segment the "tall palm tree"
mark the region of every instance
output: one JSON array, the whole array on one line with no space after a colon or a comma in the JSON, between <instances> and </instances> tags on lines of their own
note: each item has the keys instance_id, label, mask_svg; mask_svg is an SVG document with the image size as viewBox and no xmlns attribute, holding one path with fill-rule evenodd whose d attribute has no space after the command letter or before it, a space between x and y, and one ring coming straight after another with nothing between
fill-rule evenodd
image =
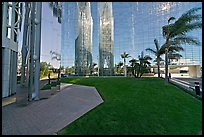
<instances>
[{"instance_id":1,"label":"tall palm tree","mask_svg":"<svg viewBox=\"0 0 204 137\"><path fill-rule=\"evenodd\" d=\"M154 54L156 57L155 61L157 62L158 73L158 77L160 77L160 61L163 59L160 57L163 53L162 50L163 50L160 46L157 39L154 39L154 42L156 49L148 48L146 48L146 51L148 51Z\"/></svg>"},{"instance_id":2,"label":"tall palm tree","mask_svg":"<svg viewBox=\"0 0 204 137\"><path fill-rule=\"evenodd\" d=\"M165 44L165 84L168 84L168 57L169 47L172 45L191 44L189 45L200 45L200 43L196 38L189 36L185 35L189 32L193 30L202 28L202 16L201 14L197 14L195 13L201 9L202 8L193 8L191 9L185 13L180 17L173 23L170 24L171 21L175 20L175 17L170 17L168 21L168 24L162 27L163 36L166 40L164 46Z\"/></svg>"},{"instance_id":3,"label":"tall palm tree","mask_svg":"<svg viewBox=\"0 0 204 137\"><path fill-rule=\"evenodd\" d=\"M121 53L121 57L124 61L124 73L125 77L127 77L126 64L126 58L132 57L130 56L129 55L129 54L125 52L122 54Z\"/></svg>"}]
</instances>

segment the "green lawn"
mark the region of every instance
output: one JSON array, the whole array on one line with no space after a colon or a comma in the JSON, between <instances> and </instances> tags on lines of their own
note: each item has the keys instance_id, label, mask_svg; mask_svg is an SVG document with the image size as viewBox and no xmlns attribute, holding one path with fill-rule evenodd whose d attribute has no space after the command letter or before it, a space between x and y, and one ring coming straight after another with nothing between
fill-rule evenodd
<instances>
[{"instance_id":1,"label":"green lawn","mask_svg":"<svg viewBox=\"0 0 204 137\"><path fill-rule=\"evenodd\" d=\"M172 85L165 86L163 79L153 78L143 78L139 79L129 78L95 78L62 78L61 81L65 83L72 83L82 85L94 86L102 97L105 103L103 103L87 113L83 116L57 133L60 135L69 134L83 134L87 135L102 134L115 134L113 135L122 134L135 134L139 135L156 134L197 134L201 131L202 127L202 104L200 100L195 99L191 96L180 89Z\"/></svg>"}]
</instances>

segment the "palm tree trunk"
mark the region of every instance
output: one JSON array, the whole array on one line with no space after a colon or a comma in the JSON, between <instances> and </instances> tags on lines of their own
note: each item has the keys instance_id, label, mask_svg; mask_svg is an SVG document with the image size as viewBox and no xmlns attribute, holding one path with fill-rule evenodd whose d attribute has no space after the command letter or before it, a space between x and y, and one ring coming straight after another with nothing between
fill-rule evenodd
<instances>
[{"instance_id":1,"label":"palm tree trunk","mask_svg":"<svg viewBox=\"0 0 204 137\"><path fill-rule=\"evenodd\" d=\"M124 57L124 76L126 77L127 76L126 71L126 61Z\"/></svg>"},{"instance_id":2,"label":"palm tree trunk","mask_svg":"<svg viewBox=\"0 0 204 137\"><path fill-rule=\"evenodd\" d=\"M137 77L139 77L140 69L140 65L139 65L137 73Z\"/></svg>"},{"instance_id":3,"label":"palm tree trunk","mask_svg":"<svg viewBox=\"0 0 204 137\"><path fill-rule=\"evenodd\" d=\"M168 85L168 49L166 47L165 52L165 85Z\"/></svg>"},{"instance_id":4,"label":"palm tree trunk","mask_svg":"<svg viewBox=\"0 0 204 137\"><path fill-rule=\"evenodd\" d=\"M160 79L160 60L157 61L158 71L158 76Z\"/></svg>"}]
</instances>

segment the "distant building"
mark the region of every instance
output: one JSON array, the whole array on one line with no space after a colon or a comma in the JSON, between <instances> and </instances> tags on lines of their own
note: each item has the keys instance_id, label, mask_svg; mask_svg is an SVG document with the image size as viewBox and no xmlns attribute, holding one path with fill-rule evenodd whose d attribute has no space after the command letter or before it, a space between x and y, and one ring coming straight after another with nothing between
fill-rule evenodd
<instances>
[{"instance_id":1,"label":"distant building","mask_svg":"<svg viewBox=\"0 0 204 137\"><path fill-rule=\"evenodd\" d=\"M173 59L168 66L169 70L169 73L174 74L181 74L183 76L188 76L196 78L197 76L197 78L202 76L202 71L201 66L199 62L193 61L190 59ZM160 65L160 70L161 74L163 73L164 75L165 71L165 65L163 64ZM157 65L154 65L150 67L154 70L152 71L157 74L158 70L157 69Z\"/></svg>"},{"instance_id":2,"label":"distant building","mask_svg":"<svg viewBox=\"0 0 204 137\"><path fill-rule=\"evenodd\" d=\"M101 76L105 76L109 75L109 76L113 75L114 71L114 59L113 50L114 30L114 23L112 11L112 3L110 2L100 2L99 5L99 17L100 21L99 38L99 75Z\"/></svg>"},{"instance_id":3,"label":"distant building","mask_svg":"<svg viewBox=\"0 0 204 137\"><path fill-rule=\"evenodd\" d=\"M81 76L85 75L89 75L92 64L92 41L93 23L92 17L91 15L90 2L78 2L77 8L78 26L78 35L75 41L75 71L76 75L80 75Z\"/></svg>"},{"instance_id":4,"label":"distant building","mask_svg":"<svg viewBox=\"0 0 204 137\"><path fill-rule=\"evenodd\" d=\"M175 59L171 60L170 65L192 65L192 64L196 65L200 65L200 62L189 59L181 58L179 59Z\"/></svg>"}]
</instances>

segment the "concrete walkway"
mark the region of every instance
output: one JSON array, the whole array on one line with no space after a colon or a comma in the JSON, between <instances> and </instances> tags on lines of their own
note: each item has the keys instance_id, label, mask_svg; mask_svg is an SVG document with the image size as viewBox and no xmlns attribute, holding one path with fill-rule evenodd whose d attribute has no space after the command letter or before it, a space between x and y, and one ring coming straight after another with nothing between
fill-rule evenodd
<instances>
[{"instance_id":1,"label":"concrete walkway","mask_svg":"<svg viewBox=\"0 0 204 137\"><path fill-rule=\"evenodd\" d=\"M17 103L13 103L9 105L2 106L2 135L43 135L50 134L54 135L58 131L66 126L83 115L103 102L103 101L96 89L93 87L75 85L67 84L62 84L60 91L55 92L52 96L48 97L48 99L43 99L38 101L34 101L29 103L25 105L20 105ZM42 91L45 93L50 91L46 91ZM55 91L56 89L52 90Z\"/></svg>"},{"instance_id":2,"label":"concrete walkway","mask_svg":"<svg viewBox=\"0 0 204 137\"><path fill-rule=\"evenodd\" d=\"M20 85L20 84L17 85L16 94L12 95L13 96L7 97L2 99L2 106L4 106L14 103L18 102L16 103L22 103L26 104L27 103L28 93L28 89L26 88L22 88ZM45 85L49 82L48 81L47 79L42 79L44 80L40 80L40 89ZM51 79L51 82L54 82L58 79ZM40 95L42 95L42 91L40 91Z\"/></svg>"}]
</instances>

